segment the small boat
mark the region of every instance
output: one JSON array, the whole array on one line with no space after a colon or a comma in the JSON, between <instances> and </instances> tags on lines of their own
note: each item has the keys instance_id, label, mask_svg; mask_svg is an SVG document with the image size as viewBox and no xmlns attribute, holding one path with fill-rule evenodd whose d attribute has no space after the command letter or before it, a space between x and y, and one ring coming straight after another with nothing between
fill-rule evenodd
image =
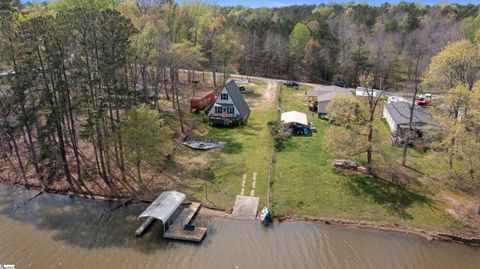
<instances>
[{"instance_id":1,"label":"small boat","mask_svg":"<svg viewBox=\"0 0 480 269\"><path fill-rule=\"evenodd\" d=\"M261 212L260 217L261 221L265 226L269 224L268 223L270 218L270 212L268 208L266 207L264 207Z\"/></svg>"},{"instance_id":2,"label":"small boat","mask_svg":"<svg viewBox=\"0 0 480 269\"><path fill-rule=\"evenodd\" d=\"M205 137L192 137L194 138L190 138L185 142L182 144L193 149L202 150L207 150L219 147L221 147L226 144L225 143L225 142L218 141L218 140Z\"/></svg>"}]
</instances>

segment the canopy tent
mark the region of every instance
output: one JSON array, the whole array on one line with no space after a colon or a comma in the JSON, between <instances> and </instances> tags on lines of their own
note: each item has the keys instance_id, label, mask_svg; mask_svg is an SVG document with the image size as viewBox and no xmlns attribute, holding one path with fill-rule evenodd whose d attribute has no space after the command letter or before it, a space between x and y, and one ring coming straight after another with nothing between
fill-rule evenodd
<instances>
[{"instance_id":1,"label":"canopy tent","mask_svg":"<svg viewBox=\"0 0 480 269\"><path fill-rule=\"evenodd\" d=\"M290 112L285 112L281 114L281 122L284 123L292 123L301 124L307 126L308 126L307 114L295 111L288 111Z\"/></svg>"}]
</instances>

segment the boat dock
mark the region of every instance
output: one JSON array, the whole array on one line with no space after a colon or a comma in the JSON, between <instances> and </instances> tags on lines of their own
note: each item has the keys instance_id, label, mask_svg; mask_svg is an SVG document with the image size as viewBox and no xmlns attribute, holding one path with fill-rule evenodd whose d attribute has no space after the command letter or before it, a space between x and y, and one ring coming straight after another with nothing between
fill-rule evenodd
<instances>
[{"instance_id":1,"label":"boat dock","mask_svg":"<svg viewBox=\"0 0 480 269\"><path fill-rule=\"evenodd\" d=\"M190 206L184 208L183 210L175 220L170 226L168 230L164 234L164 238L180 240L197 242L201 242L207 232L207 228L203 227L197 227L192 224L194 218L198 212L200 208L200 203L191 203Z\"/></svg>"},{"instance_id":2,"label":"boat dock","mask_svg":"<svg viewBox=\"0 0 480 269\"><path fill-rule=\"evenodd\" d=\"M186 241L201 242L207 232L207 228L203 227L196 227L193 221L200 208L200 203L185 203L186 196L182 193L174 191L165 191L137 218L144 221L142 225L135 232L136 236L141 236L152 223L156 220L160 221L163 227L163 237L169 239L173 239Z\"/></svg>"}]
</instances>

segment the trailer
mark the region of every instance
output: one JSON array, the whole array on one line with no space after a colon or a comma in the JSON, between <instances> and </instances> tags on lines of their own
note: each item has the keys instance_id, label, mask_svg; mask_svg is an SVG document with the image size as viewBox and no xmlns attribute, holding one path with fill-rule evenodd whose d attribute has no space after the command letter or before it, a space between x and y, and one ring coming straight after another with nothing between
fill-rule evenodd
<instances>
[{"instance_id":1,"label":"trailer","mask_svg":"<svg viewBox=\"0 0 480 269\"><path fill-rule=\"evenodd\" d=\"M190 103L190 107L192 112L198 112L202 110L208 106L214 103L216 99L215 92L213 91L209 92L204 96L199 98L192 98Z\"/></svg>"}]
</instances>

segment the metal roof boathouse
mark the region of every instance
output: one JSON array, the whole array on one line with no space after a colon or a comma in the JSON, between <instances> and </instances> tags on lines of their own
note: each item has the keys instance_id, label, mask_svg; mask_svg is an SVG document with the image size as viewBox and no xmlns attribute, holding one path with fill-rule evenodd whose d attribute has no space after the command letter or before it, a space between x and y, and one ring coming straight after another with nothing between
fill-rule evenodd
<instances>
[{"instance_id":1,"label":"metal roof boathouse","mask_svg":"<svg viewBox=\"0 0 480 269\"><path fill-rule=\"evenodd\" d=\"M178 215L181 213L182 209L181 205L186 199L186 195L180 192L174 191L167 191L161 193L157 198L138 218L139 220L152 217L153 218L161 221L163 226L163 233L165 233Z\"/></svg>"},{"instance_id":2,"label":"metal roof boathouse","mask_svg":"<svg viewBox=\"0 0 480 269\"><path fill-rule=\"evenodd\" d=\"M138 217L139 220L144 220L143 224L136 230L136 235L140 236L155 220L159 220L162 224L162 229L163 237L173 239L200 242L206 234L207 228L201 227L197 227L192 224L194 219L200 207L200 203L192 203L188 206L185 206L186 196L185 194L177 191L165 191L160 194L155 201L150 204Z\"/></svg>"}]
</instances>

